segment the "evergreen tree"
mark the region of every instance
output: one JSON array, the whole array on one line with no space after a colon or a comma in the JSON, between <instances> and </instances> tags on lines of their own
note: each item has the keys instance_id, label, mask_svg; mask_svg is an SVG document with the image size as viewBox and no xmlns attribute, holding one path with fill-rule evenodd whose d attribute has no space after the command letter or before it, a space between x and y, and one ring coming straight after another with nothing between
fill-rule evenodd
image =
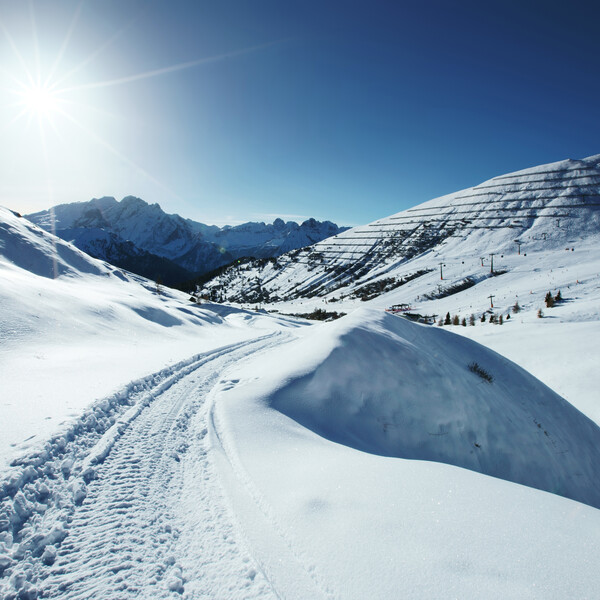
<instances>
[{"instance_id":1,"label":"evergreen tree","mask_svg":"<svg viewBox=\"0 0 600 600\"><path fill-rule=\"evenodd\" d=\"M555 303L558 303L562 301L563 299L560 290L559 290L554 298Z\"/></svg>"},{"instance_id":2,"label":"evergreen tree","mask_svg":"<svg viewBox=\"0 0 600 600\"><path fill-rule=\"evenodd\" d=\"M469 318L469 325L471 326L475 326L475 315L473 314L471 314Z\"/></svg>"},{"instance_id":3,"label":"evergreen tree","mask_svg":"<svg viewBox=\"0 0 600 600\"><path fill-rule=\"evenodd\" d=\"M554 306L554 299L550 291L546 294L545 299L545 303L548 308L550 308Z\"/></svg>"},{"instance_id":4,"label":"evergreen tree","mask_svg":"<svg viewBox=\"0 0 600 600\"><path fill-rule=\"evenodd\" d=\"M466 327L467 325L466 317L465 319L464 316L461 322L461 326Z\"/></svg>"},{"instance_id":5,"label":"evergreen tree","mask_svg":"<svg viewBox=\"0 0 600 600\"><path fill-rule=\"evenodd\" d=\"M483 323L486 321L486 316L484 312L481 317L480 322Z\"/></svg>"},{"instance_id":6,"label":"evergreen tree","mask_svg":"<svg viewBox=\"0 0 600 600\"><path fill-rule=\"evenodd\" d=\"M512 312L515 313L515 314L520 312L521 310L521 308L518 302L519 301L516 301L512 308Z\"/></svg>"},{"instance_id":7,"label":"evergreen tree","mask_svg":"<svg viewBox=\"0 0 600 600\"><path fill-rule=\"evenodd\" d=\"M451 323L451 319L449 311L446 316L444 321L444 325L450 325Z\"/></svg>"},{"instance_id":8,"label":"evergreen tree","mask_svg":"<svg viewBox=\"0 0 600 600\"><path fill-rule=\"evenodd\" d=\"M454 315L452 319L452 324L458 326L460 322L459 317L458 315Z\"/></svg>"},{"instance_id":9,"label":"evergreen tree","mask_svg":"<svg viewBox=\"0 0 600 600\"><path fill-rule=\"evenodd\" d=\"M499 314L498 320L498 324L501 325L503 324L503 318L502 313L500 316Z\"/></svg>"}]
</instances>

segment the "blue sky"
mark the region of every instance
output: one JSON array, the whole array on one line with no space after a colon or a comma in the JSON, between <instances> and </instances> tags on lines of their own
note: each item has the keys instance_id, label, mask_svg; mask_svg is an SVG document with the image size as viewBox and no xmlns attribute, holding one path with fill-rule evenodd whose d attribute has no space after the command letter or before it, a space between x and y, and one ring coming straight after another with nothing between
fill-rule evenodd
<instances>
[{"instance_id":1,"label":"blue sky","mask_svg":"<svg viewBox=\"0 0 600 600\"><path fill-rule=\"evenodd\" d=\"M597 34L600 10L595 2L511 1L334 2L290 1L89 1L19 2L0 0L0 102L1 108L0 203L26 213L64 202L84 201L94 197L135 195L185 217L216 224L312 216L345 224L365 223L503 173L565 158L579 158L600 152L597 99L600 95L600 38Z\"/></svg>"}]
</instances>

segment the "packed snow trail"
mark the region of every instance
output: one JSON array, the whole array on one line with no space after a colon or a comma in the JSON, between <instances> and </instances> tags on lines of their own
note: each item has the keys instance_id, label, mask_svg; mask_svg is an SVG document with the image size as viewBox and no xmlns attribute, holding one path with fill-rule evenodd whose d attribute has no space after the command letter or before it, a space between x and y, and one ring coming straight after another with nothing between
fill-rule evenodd
<instances>
[{"instance_id":1,"label":"packed snow trail","mask_svg":"<svg viewBox=\"0 0 600 600\"><path fill-rule=\"evenodd\" d=\"M276 596L246 549L225 500L209 450L208 422L210 407L206 396L226 370L247 355L281 343L281 334L272 334L259 339L216 350L184 368L185 374L170 385L159 384L147 406L134 405L93 448L84 462L90 473L93 463L93 479L87 483L86 495L65 520L69 523L55 525L51 545L32 544L12 555L17 561L0 588L5 598L123 599L132 598L271 598ZM54 507L44 517L46 530L52 525Z\"/></svg>"}]
</instances>

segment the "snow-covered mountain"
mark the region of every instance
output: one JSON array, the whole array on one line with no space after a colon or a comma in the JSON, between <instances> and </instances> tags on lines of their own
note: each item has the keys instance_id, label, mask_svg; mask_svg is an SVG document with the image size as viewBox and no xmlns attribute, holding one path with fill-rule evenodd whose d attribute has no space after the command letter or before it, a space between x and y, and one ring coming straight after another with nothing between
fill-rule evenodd
<instances>
[{"instance_id":1,"label":"snow-covered mountain","mask_svg":"<svg viewBox=\"0 0 600 600\"><path fill-rule=\"evenodd\" d=\"M250 222L235 227L227 226L222 228L207 225L164 212L158 204L150 205L141 199L129 196L118 202L110 196L79 203L64 204L27 216L31 221L75 245L90 254L136 272L136 258L145 253L166 259L189 272L180 281L194 274L205 273L243 256L264 257L276 256L284 252L312 244L344 230L329 221L321 222L310 219L300 225L278 219L272 224ZM179 274L176 270L168 275L171 280L176 279ZM168 272L169 264L163 262L162 271Z\"/></svg>"},{"instance_id":2,"label":"snow-covered mountain","mask_svg":"<svg viewBox=\"0 0 600 600\"><path fill-rule=\"evenodd\" d=\"M577 261L578 254L565 258L565 250L576 252L600 238L600 154L581 160L566 160L496 177L471 188L441 197L375 222L348 230L306 248L294 251L267 263L249 263L233 267L207 284L204 292L213 298L244 302L271 302L318 297L328 299L371 299L391 291L403 292L407 302L448 295L484 282L488 277L526 265L534 272L537 253L554 252L556 262Z\"/></svg>"}]
</instances>

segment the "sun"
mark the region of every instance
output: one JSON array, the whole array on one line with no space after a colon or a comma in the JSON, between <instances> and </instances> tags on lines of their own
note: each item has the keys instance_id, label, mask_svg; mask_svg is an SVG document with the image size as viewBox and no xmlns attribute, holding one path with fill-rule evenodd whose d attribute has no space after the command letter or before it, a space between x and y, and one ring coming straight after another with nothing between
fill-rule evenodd
<instances>
[{"instance_id":1,"label":"sun","mask_svg":"<svg viewBox=\"0 0 600 600\"><path fill-rule=\"evenodd\" d=\"M48 86L32 84L26 87L19 93L20 97L20 103L23 109L32 116L45 117L49 117L60 110L60 99L58 93Z\"/></svg>"}]
</instances>

